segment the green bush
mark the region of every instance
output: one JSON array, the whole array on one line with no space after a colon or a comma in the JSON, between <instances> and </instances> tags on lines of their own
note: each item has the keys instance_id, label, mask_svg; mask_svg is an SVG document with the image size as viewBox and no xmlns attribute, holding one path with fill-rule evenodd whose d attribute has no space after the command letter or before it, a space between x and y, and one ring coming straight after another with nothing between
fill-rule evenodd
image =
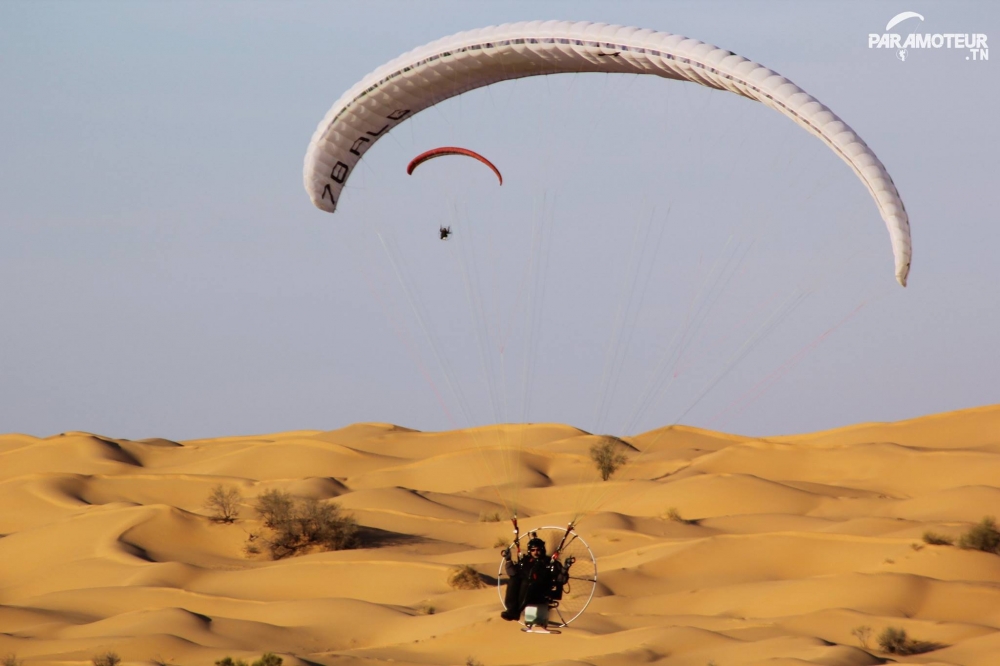
<instances>
[{"instance_id":1,"label":"green bush","mask_svg":"<svg viewBox=\"0 0 1000 666\"><path fill-rule=\"evenodd\" d=\"M1000 531L997 530L995 521L993 517L984 517L980 522L959 538L958 546L963 549L972 549L995 554L1000 553Z\"/></svg>"},{"instance_id":2,"label":"green bush","mask_svg":"<svg viewBox=\"0 0 1000 666\"><path fill-rule=\"evenodd\" d=\"M620 450L619 439L611 437L605 437L602 442L593 444L590 450L590 455L602 477L602 480L606 481L620 468L627 463L628 458L624 452Z\"/></svg>"}]
</instances>

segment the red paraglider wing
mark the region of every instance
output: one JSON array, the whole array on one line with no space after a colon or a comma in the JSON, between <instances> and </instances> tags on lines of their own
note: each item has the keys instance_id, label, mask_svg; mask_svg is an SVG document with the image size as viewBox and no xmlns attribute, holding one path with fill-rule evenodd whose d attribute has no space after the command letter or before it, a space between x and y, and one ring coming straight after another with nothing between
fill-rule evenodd
<instances>
[{"instance_id":1,"label":"red paraglider wing","mask_svg":"<svg viewBox=\"0 0 1000 666\"><path fill-rule=\"evenodd\" d=\"M475 159L481 162L491 169L496 175L501 186L503 182L502 175L493 163L483 156L473 151L459 147L441 147L429 150L419 155L412 160L407 167L407 173L412 174L416 167L424 162L434 158L446 155L464 155Z\"/></svg>"}]
</instances>

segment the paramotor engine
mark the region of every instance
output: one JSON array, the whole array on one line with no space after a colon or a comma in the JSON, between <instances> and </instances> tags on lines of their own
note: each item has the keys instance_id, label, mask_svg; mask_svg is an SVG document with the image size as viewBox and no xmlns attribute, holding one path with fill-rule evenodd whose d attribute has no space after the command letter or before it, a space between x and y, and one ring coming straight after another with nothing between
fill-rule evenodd
<instances>
[{"instance_id":1,"label":"paramotor engine","mask_svg":"<svg viewBox=\"0 0 1000 666\"><path fill-rule=\"evenodd\" d=\"M529 540L539 538L546 542L546 551L552 553L557 552L564 566L568 563L568 580L559 591L559 599L553 600L549 625L556 627L565 627L579 617L586 609L594 595L598 578L596 560L588 544L580 537L572 526L564 527L544 526L516 536L514 541L507 547L518 552L525 549ZM497 588L502 606L504 603L504 586L507 582L504 573L504 562L501 561L497 579Z\"/></svg>"}]
</instances>

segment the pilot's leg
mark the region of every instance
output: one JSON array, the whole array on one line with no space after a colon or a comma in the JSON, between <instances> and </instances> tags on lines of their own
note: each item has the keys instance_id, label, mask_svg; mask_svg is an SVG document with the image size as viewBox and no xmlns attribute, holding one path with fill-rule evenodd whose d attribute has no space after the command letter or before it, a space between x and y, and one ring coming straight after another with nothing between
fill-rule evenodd
<instances>
[{"instance_id":1,"label":"pilot's leg","mask_svg":"<svg viewBox=\"0 0 1000 666\"><path fill-rule=\"evenodd\" d=\"M521 612L521 578L518 576L509 578L504 599L505 610L501 613L501 617L506 620L511 621L518 620Z\"/></svg>"}]
</instances>

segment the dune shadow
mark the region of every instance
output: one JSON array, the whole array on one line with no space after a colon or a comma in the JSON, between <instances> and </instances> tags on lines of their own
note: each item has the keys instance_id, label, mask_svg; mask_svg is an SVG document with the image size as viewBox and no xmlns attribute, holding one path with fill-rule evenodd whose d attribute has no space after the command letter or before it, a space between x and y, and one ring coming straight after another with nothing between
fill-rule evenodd
<instances>
[{"instance_id":1,"label":"dune shadow","mask_svg":"<svg viewBox=\"0 0 1000 666\"><path fill-rule=\"evenodd\" d=\"M911 655L927 653L948 647L947 644L930 641L912 640L907 641L907 642L897 654L904 655Z\"/></svg>"},{"instance_id":2,"label":"dune shadow","mask_svg":"<svg viewBox=\"0 0 1000 666\"><path fill-rule=\"evenodd\" d=\"M428 543L434 540L425 537L395 532L367 526L359 526L357 532L358 548L374 548L403 545L410 545L424 543Z\"/></svg>"},{"instance_id":3,"label":"dune shadow","mask_svg":"<svg viewBox=\"0 0 1000 666\"><path fill-rule=\"evenodd\" d=\"M324 662L314 661L307 658L301 655L293 655L297 660L301 662L307 666L325 666Z\"/></svg>"},{"instance_id":4,"label":"dune shadow","mask_svg":"<svg viewBox=\"0 0 1000 666\"><path fill-rule=\"evenodd\" d=\"M129 541L119 538L118 542L122 551L137 558L146 562L153 563L158 562L144 547Z\"/></svg>"}]
</instances>

